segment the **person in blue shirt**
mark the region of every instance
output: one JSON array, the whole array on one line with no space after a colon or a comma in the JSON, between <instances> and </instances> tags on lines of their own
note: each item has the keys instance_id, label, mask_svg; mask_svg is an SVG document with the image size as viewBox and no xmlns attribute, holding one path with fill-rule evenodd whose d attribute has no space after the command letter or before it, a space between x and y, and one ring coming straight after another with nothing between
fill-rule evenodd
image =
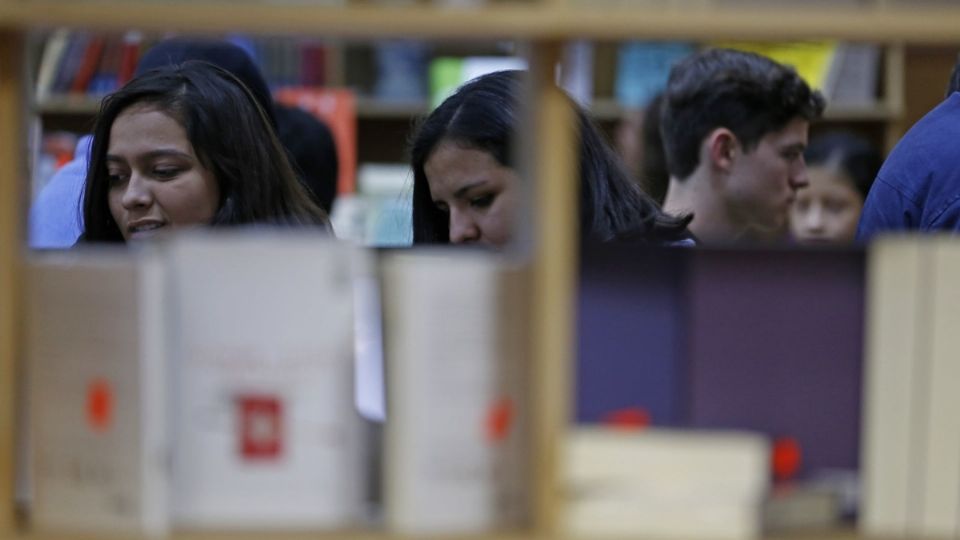
<instances>
[{"instance_id":1,"label":"person in blue shirt","mask_svg":"<svg viewBox=\"0 0 960 540\"><path fill-rule=\"evenodd\" d=\"M960 229L960 152L956 152L955 141L960 140L960 92L953 91L945 100L916 123L895 146L881 168L867 196L857 231L857 242L866 242L879 233L906 230L928 231L941 230L955 231Z\"/></svg>"}]
</instances>

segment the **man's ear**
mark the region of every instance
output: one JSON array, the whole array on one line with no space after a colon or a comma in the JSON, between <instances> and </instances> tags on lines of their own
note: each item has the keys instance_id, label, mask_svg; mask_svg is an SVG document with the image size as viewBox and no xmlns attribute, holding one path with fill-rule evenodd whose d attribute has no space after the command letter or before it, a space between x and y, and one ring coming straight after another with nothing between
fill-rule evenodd
<instances>
[{"instance_id":1,"label":"man's ear","mask_svg":"<svg viewBox=\"0 0 960 540\"><path fill-rule=\"evenodd\" d=\"M728 128L717 128L708 134L705 144L707 156L709 160L711 167L726 172L732 168L734 162L741 150L737 137Z\"/></svg>"}]
</instances>

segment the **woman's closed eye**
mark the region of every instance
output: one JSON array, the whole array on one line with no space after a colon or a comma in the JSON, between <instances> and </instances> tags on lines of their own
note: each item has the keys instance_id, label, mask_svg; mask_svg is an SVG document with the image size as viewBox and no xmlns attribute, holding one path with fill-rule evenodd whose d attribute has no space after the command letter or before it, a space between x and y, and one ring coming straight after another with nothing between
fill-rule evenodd
<instances>
[{"instance_id":1,"label":"woman's closed eye","mask_svg":"<svg viewBox=\"0 0 960 540\"><path fill-rule=\"evenodd\" d=\"M107 175L108 182L110 186L115 186L120 185L127 181L129 176L126 171L114 170L108 170Z\"/></svg>"},{"instance_id":2,"label":"woman's closed eye","mask_svg":"<svg viewBox=\"0 0 960 540\"><path fill-rule=\"evenodd\" d=\"M182 171L181 167L165 166L155 166L152 171L153 176L159 179L164 180L171 179L179 175Z\"/></svg>"},{"instance_id":3,"label":"woman's closed eye","mask_svg":"<svg viewBox=\"0 0 960 540\"><path fill-rule=\"evenodd\" d=\"M487 194L482 196L472 197L469 201L470 206L476 208L481 209L488 208L493 202L496 196L492 194Z\"/></svg>"}]
</instances>

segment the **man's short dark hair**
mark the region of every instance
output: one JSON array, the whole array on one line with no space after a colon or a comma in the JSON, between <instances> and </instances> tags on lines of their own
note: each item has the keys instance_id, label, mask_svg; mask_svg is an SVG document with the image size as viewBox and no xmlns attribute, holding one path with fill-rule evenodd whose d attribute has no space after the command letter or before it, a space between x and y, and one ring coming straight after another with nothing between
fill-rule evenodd
<instances>
[{"instance_id":1,"label":"man's short dark hair","mask_svg":"<svg viewBox=\"0 0 960 540\"><path fill-rule=\"evenodd\" d=\"M746 151L751 151L763 136L781 129L793 119L799 117L809 121L819 117L826 103L820 92L811 89L792 67L782 65L766 57L757 54L727 49L708 49L685 58L671 69L661 115L661 129L668 168L672 176L684 180L698 167L700 146L705 137L716 128L726 128L732 131Z\"/></svg>"}]
</instances>

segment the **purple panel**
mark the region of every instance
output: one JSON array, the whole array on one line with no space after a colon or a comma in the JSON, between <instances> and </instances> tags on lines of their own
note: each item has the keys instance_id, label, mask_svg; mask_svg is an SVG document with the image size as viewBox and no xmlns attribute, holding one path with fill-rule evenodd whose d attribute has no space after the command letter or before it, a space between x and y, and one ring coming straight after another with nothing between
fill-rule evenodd
<instances>
[{"instance_id":1,"label":"purple panel","mask_svg":"<svg viewBox=\"0 0 960 540\"><path fill-rule=\"evenodd\" d=\"M760 252L698 251L688 271L690 301L687 324L691 398L689 422L692 426L754 429L776 436L791 436L800 442L803 452L802 476L821 468L856 468L858 452L863 331L864 259L862 252Z\"/></svg>"},{"instance_id":2,"label":"purple panel","mask_svg":"<svg viewBox=\"0 0 960 540\"><path fill-rule=\"evenodd\" d=\"M683 304L682 282L684 262L693 252L686 249L661 249L616 245L584 247L582 258L578 318L578 350L576 404L576 419L581 422L598 422L617 409L640 408L648 412L654 425L675 425L682 419L680 389L685 377L681 368Z\"/></svg>"}]
</instances>

